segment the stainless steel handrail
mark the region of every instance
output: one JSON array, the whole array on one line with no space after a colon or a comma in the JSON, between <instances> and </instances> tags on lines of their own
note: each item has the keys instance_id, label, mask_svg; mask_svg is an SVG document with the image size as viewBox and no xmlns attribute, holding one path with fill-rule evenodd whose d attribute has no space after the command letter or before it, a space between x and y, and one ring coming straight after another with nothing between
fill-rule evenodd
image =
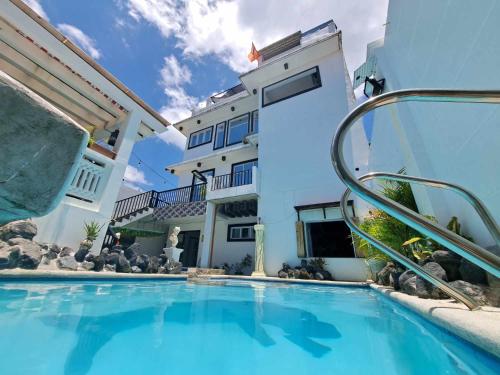
<instances>
[{"instance_id":1,"label":"stainless steel handrail","mask_svg":"<svg viewBox=\"0 0 500 375\"><path fill-rule=\"evenodd\" d=\"M494 275L500 278L500 257L494 256L490 252L449 230L434 223L427 218L397 203L366 187L358 181L354 175L349 171L343 155L343 147L346 135L351 126L365 114L373 109L394 103L409 101L466 103L481 103L500 104L500 91L452 90L428 89L411 89L391 92L374 97L357 107L344 118L340 124L334 138L331 149L332 163L339 177L350 190L374 206L385 211L392 216L425 235L462 256L473 263ZM484 216L484 212L478 211L483 222L487 222L488 218Z\"/></svg>"}]
</instances>

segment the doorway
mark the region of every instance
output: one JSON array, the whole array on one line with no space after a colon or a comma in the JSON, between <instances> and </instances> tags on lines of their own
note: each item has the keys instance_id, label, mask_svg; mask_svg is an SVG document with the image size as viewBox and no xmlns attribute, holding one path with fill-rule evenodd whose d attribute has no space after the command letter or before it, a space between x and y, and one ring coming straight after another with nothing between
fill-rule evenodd
<instances>
[{"instance_id":1,"label":"doorway","mask_svg":"<svg viewBox=\"0 0 500 375\"><path fill-rule=\"evenodd\" d=\"M184 267L197 267L198 247L199 247L200 231L197 231L181 231L178 236L179 242L177 247L184 250L181 254L179 259L183 266Z\"/></svg>"}]
</instances>

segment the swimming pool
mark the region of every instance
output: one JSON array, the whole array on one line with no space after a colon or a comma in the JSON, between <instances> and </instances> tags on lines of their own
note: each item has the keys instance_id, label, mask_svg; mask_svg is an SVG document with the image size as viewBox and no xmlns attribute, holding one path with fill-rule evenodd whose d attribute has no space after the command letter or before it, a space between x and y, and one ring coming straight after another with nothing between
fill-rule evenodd
<instances>
[{"instance_id":1,"label":"swimming pool","mask_svg":"<svg viewBox=\"0 0 500 375\"><path fill-rule=\"evenodd\" d=\"M26 282L18 281L0 282L0 374L186 374L190 373L229 374L499 374L500 365L497 359L432 324L368 288L314 286L297 284L230 281L222 285L201 285L180 281L106 281L86 282L78 281Z\"/></svg>"}]
</instances>

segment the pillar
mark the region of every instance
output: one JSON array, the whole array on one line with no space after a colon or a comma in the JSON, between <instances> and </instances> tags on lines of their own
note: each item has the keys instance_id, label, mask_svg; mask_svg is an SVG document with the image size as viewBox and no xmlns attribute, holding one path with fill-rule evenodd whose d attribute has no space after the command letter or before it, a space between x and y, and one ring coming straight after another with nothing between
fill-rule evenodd
<instances>
[{"instance_id":1,"label":"pillar","mask_svg":"<svg viewBox=\"0 0 500 375\"><path fill-rule=\"evenodd\" d=\"M214 231L215 227L216 215L216 204L207 200L206 212L205 215L205 220L203 232L203 239L201 251L200 263L200 267L207 268L211 267L211 262L213 247Z\"/></svg>"},{"instance_id":2,"label":"pillar","mask_svg":"<svg viewBox=\"0 0 500 375\"><path fill-rule=\"evenodd\" d=\"M266 276L264 269L264 226L265 225L261 224L254 225L255 235L255 267L252 276Z\"/></svg>"}]
</instances>

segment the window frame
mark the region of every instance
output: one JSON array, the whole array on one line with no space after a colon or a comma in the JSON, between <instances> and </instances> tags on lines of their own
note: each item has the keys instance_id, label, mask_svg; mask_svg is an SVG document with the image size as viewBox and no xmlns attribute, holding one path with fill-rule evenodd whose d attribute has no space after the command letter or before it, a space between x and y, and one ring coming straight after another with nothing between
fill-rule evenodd
<instances>
[{"instance_id":1,"label":"window frame","mask_svg":"<svg viewBox=\"0 0 500 375\"><path fill-rule=\"evenodd\" d=\"M262 100L261 104L262 108L269 106L274 104L291 98L302 94L322 87L322 81L320 72L318 64L316 66L306 69L293 75L287 77L262 88L261 94ZM265 100L264 93L265 89L277 84L283 82L306 72L313 69L317 69L316 70L317 75L318 73L319 85L301 91L287 96L280 99L264 105L264 98Z\"/></svg>"},{"instance_id":2,"label":"window frame","mask_svg":"<svg viewBox=\"0 0 500 375\"><path fill-rule=\"evenodd\" d=\"M229 121L222 121L214 125L214 139L213 150L217 150L225 147L226 140L227 126L227 122ZM223 124L224 129L222 141L222 146L218 147L216 147L217 137L217 127L222 124Z\"/></svg>"},{"instance_id":3,"label":"window frame","mask_svg":"<svg viewBox=\"0 0 500 375\"><path fill-rule=\"evenodd\" d=\"M231 164L231 187L238 186L242 186L247 184L240 185L237 185L234 180L235 176L234 168L236 166L252 162L257 162L258 165L258 158L253 158L255 159L250 159L248 160L235 163ZM253 176L251 176L252 182L253 180Z\"/></svg>"},{"instance_id":4,"label":"window frame","mask_svg":"<svg viewBox=\"0 0 500 375\"><path fill-rule=\"evenodd\" d=\"M252 223L231 224L228 225L227 236L227 242L255 242L255 233L254 226L258 223L254 222ZM250 233L253 233L253 238L249 238L241 239L243 238L237 239L232 239L231 237L232 229L235 228L241 228L244 227L249 227L250 229Z\"/></svg>"},{"instance_id":5,"label":"window frame","mask_svg":"<svg viewBox=\"0 0 500 375\"><path fill-rule=\"evenodd\" d=\"M244 137L248 135L249 134L250 120L250 112L247 112L247 113L237 116L226 121L225 134L225 145L226 147L241 143L243 142ZM232 143L228 143L228 141L230 130L230 122L239 118L245 117L246 115L247 119L247 133L240 141Z\"/></svg>"},{"instance_id":6,"label":"window frame","mask_svg":"<svg viewBox=\"0 0 500 375\"><path fill-rule=\"evenodd\" d=\"M188 150L191 149L210 143L213 141L213 126L209 126L207 127L194 132L190 133L188 144ZM208 130L206 129L211 129L210 135L210 139L207 141L203 143L198 144L194 146L191 146L191 140L194 135L202 132Z\"/></svg>"}]
</instances>

